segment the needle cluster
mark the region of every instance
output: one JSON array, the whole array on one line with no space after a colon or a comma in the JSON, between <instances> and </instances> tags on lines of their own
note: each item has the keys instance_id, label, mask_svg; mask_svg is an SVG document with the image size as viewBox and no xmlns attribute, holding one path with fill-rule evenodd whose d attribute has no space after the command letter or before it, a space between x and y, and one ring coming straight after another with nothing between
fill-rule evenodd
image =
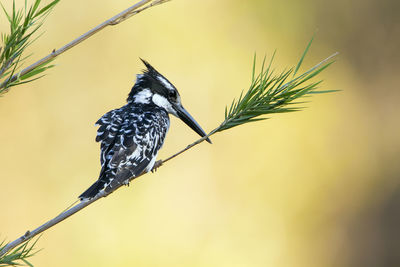
<instances>
[{"instance_id":1,"label":"needle cluster","mask_svg":"<svg viewBox=\"0 0 400 267\"><path fill-rule=\"evenodd\" d=\"M49 13L60 0L55 0L42 7L41 4L41 0L36 0L29 8L26 1L23 9L17 10L15 4L15 0L13 0L12 12L7 12L2 3L1 6L10 26L10 33L1 33L0 50L0 97L3 93L7 92L10 87L29 82L40 78L39 74L43 73L46 69L51 68L50 62L40 65L15 79L11 79L21 66L28 56L23 55L26 49L37 38L33 38L34 35L42 25L44 20Z\"/></svg>"},{"instance_id":2,"label":"needle cluster","mask_svg":"<svg viewBox=\"0 0 400 267\"><path fill-rule=\"evenodd\" d=\"M337 90L321 91L317 91L318 87L322 80L311 82L309 81L334 62L330 60L335 54L322 61L307 71L299 75L296 74L300 68L312 42L311 40L296 66L276 74L272 66L275 52L267 65L264 56L260 71L256 75L256 56L254 56L251 83L250 87L246 93L241 93L238 99L234 99L229 108L225 107L225 118L222 124L212 132L220 132L243 124L267 119L266 115L276 113L282 113L298 111L304 108L298 105L306 102L299 102L298 100L312 94L333 92Z\"/></svg>"},{"instance_id":3,"label":"needle cluster","mask_svg":"<svg viewBox=\"0 0 400 267\"><path fill-rule=\"evenodd\" d=\"M33 266L27 259L35 255L37 251L36 252L34 248L38 239L37 239L31 244L29 244L30 241L27 242L10 251L5 254L0 256L0 267L5 266L20 266L22 265ZM5 247L4 242L0 242L0 251Z\"/></svg>"}]
</instances>

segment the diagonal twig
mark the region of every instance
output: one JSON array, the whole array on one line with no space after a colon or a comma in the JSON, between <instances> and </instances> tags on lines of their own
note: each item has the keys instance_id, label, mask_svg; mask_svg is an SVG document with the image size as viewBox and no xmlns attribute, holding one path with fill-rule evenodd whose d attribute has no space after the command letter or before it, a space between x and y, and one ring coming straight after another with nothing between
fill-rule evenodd
<instances>
[{"instance_id":1,"label":"diagonal twig","mask_svg":"<svg viewBox=\"0 0 400 267\"><path fill-rule=\"evenodd\" d=\"M120 184L115 186L112 191L108 192L102 191L93 198L89 200L82 201L68 209L52 219L35 229L31 231L28 230L26 233L17 239L7 244L0 252L0 257L13 249L19 245L29 240L45 231L50 228L61 222L86 207L100 199L107 196L115 191L125 184ZM215 132L215 129L207 135L199 139L179 152L170 157L165 160L161 161L162 164L166 162L196 145L202 142ZM143 173L139 175L130 179L130 181L139 177L147 173Z\"/></svg>"},{"instance_id":2,"label":"diagonal twig","mask_svg":"<svg viewBox=\"0 0 400 267\"><path fill-rule=\"evenodd\" d=\"M0 84L0 88L4 88L7 84L12 82L18 80L18 78L28 73L34 69L45 64L49 62L61 54L74 47L108 26L112 26L116 25L137 14L151 7L170 1L170 0L143 0L139 2L100 24L90 30L57 50L53 50L50 54L22 70L14 75L10 78Z\"/></svg>"}]
</instances>

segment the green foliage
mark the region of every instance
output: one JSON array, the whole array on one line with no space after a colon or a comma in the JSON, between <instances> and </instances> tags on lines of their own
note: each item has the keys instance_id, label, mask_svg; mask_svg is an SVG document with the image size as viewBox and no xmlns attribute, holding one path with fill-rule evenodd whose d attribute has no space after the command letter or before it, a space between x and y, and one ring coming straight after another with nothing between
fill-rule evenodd
<instances>
[{"instance_id":1,"label":"green foliage","mask_svg":"<svg viewBox=\"0 0 400 267\"><path fill-rule=\"evenodd\" d=\"M0 3L6 17L10 26L10 30L9 34L3 33L1 35L0 52L0 95L4 94L10 87L29 82L40 78L39 74L43 73L47 69L53 67L49 62L38 66L25 74L17 77L14 79L11 78L19 69L28 56L23 56L25 49L34 42L33 36L42 25L44 20L54 7L60 0L55 0L42 7L41 4L41 0L36 0L29 8L26 1L23 9L17 10L15 6L15 0L13 0L12 12L7 12L3 5Z\"/></svg>"},{"instance_id":2,"label":"green foliage","mask_svg":"<svg viewBox=\"0 0 400 267\"><path fill-rule=\"evenodd\" d=\"M264 115L276 113L282 113L298 111L304 108L296 105L304 103L295 100L317 93L323 93L334 92L337 90L323 91L317 91L319 84L323 81L308 82L334 62L329 60L337 54L335 54L329 57L302 74L296 76L298 70L299 70L313 40L311 40L304 52L297 65L294 67L277 74L275 74L272 65L275 54L275 52L267 66L264 57L259 74L256 75L256 56L254 56L252 78L249 90L243 95L243 90L238 100L233 100L231 106L225 109L225 120L213 133L223 131L242 124L268 119Z\"/></svg>"},{"instance_id":3,"label":"green foliage","mask_svg":"<svg viewBox=\"0 0 400 267\"><path fill-rule=\"evenodd\" d=\"M21 245L1 256L0 257L0 267L11 266L20 266L25 265L33 267L33 266L27 259L35 255L37 251L33 250L35 245L38 240L37 238L31 245L29 245L29 241ZM5 245L4 242L0 243L0 251L4 248L6 244Z\"/></svg>"}]
</instances>

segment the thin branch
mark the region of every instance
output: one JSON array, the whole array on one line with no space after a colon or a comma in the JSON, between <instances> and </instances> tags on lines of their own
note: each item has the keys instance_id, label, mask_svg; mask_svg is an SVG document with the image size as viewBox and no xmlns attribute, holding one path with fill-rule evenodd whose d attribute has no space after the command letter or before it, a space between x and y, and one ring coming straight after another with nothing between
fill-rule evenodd
<instances>
[{"instance_id":1,"label":"thin branch","mask_svg":"<svg viewBox=\"0 0 400 267\"><path fill-rule=\"evenodd\" d=\"M210 132L210 133L205 136L201 138L189 145L185 148L169 157L166 159L161 161L161 164L163 164L168 161L174 158L188 150L194 146L199 144L206 140L206 139L212 135L217 132L218 128L215 129Z\"/></svg>"},{"instance_id":2,"label":"thin branch","mask_svg":"<svg viewBox=\"0 0 400 267\"><path fill-rule=\"evenodd\" d=\"M125 184L119 184L111 191L107 193L103 190L93 198L89 200L82 201L65 211L61 213L57 216L35 229L31 231L28 230L26 233L17 239L7 244L0 252L0 256L5 254L19 245L27 241L59 223L88 206L100 199L107 196L115 191ZM211 133L206 136L201 138L196 141L172 156L161 162L164 163L168 161L191 148L196 145L202 142L209 136L216 132L214 129ZM147 173L143 173L139 175L130 179L130 181L139 177Z\"/></svg>"},{"instance_id":3,"label":"thin branch","mask_svg":"<svg viewBox=\"0 0 400 267\"><path fill-rule=\"evenodd\" d=\"M158 1L150 0L143 0L130 7L95 27L57 50L53 50L50 54L27 67L0 84L0 88L4 88L8 84L15 81L20 77L28 73L34 69L45 64L49 62L61 54L72 48L102 30L108 26L112 26L116 25L137 14L151 7L170 1L171 0L156 0Z\"/></svg>"}]
</instances>

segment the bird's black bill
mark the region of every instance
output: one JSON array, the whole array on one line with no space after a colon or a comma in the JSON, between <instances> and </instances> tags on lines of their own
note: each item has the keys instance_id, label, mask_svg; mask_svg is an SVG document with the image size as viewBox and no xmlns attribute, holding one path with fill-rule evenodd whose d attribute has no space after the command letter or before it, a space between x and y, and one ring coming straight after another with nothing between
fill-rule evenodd
<instances>
[{"instance_id":1,"label":"bird's black bill","mask_svg":"<svg viewBox=\"0 0 400 267\"><path fill-rule=\"evenodd\" d=\"M203 137L207 135L201 127L195 120L183 107L184 106L175 106L176 111L179 118L192 129L202 137ZM211 140L208 138L205 140L211 144Z\"/></svg>"}]
</instances>

